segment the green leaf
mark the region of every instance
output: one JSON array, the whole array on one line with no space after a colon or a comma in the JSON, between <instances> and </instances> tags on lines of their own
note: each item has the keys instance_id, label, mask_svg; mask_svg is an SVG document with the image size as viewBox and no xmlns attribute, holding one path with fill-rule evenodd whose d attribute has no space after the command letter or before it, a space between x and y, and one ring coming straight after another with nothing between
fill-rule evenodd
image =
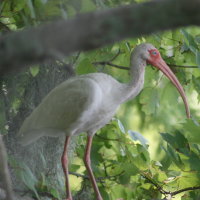
<instances>
[{"instance_id":1,"label":"green leaf","mask_svg":"<svg viewBox=\"0 0 200 200\"><path fill-rule=\"evenodd\" d=\"M92 0L84 0L84 3L82 3L82 7L81 10L82 12L86 12L91 11L96 9L96 7Z\"/></svg>"},{"instance_id":2,"label":"green leaf","mask_svg":"<svg viewBox=\"0 0 200 200\"><path fill-rule=\"evenodd\" d=\"M12 8L13 6L14 10L12 10L16 12L21 10L25 7L26 1L27 0L19 0L17 1L12 1Z\"/></svg>"},{"instance_id":3,"label":"green leaf","mask_svg":"<svg viewBox=\"0 0 200 200\"><path fill-rule=\"evenodd\" d=\"M196 51L196 63L199 69L200 69L200 53L197 49Z\"/></svg>"},{"instance_id":4,"label":"green leaf","mask_svg":"<svg viewBox=\"0 0 200 200\"><path fill-rule=\"evenodd\" d=\"M165 147L161 146L162 149L166 152L165 156L162 160L161 162L163 171L169 170L168 169L170 166L172 162L171 158L170 160L168 154L167 153L167 149L166 151Z\"/></svg>"},{"instance_id":5,"label":"green leaf","mask_svg":"<svg viewBox=\"0 0 200 200\"><path fill-rule=\"evenodd\" d=\"M32 172L30 168L23 162L16 160L14 157L10 156L9 159L9 163L12 167L13 168L16 175L26 186L28 188L33 192L34 192L35 196L39 199L40 199L37 191L36 186L38 182L37 178L36 177Z\"/></svg>"},{"instance_id":6,"label":"green leaf","mask_svg":"<svg viewBox=\"0 0 200 200\"><path fill-rule=\"evenodd\" d=\"M128 133L134 141L139 141L143 146L143 147L147 148L149 143L147 139L141 134L137 132L130 130L129 129Z\"/></svg>"},{"instance_id":7,"label":"green leaf","mask_svg":"<svg viewBox=\"0 0 200 200\"><path fill-rule=\"evenodd\" d=\"M198 93L200 93L200 77L196 77L192 76L192 80L195 88Z\"/></svg>"},{"instance_id":8,"label":"green leaf","mask_svg":"<svg viewBox=\"0 0 200 200\"><path fill-rule=\"evenodd\" d=\"M80 75L82 74L86 74L94 72L96 72L96 70L94 66L93 66L88 58L86 58L82 60L79 64L76 69L76 73Z\"/></svg>"},{"instance_id":9,"label":"green leaf","mask_svg":"<svg viewBox=\"0 0 200 200\"><path fill-rule=\"evenodd\" d=\"M191 170L196 170L200 172L200 156L196 154L193 152L190 154L190 157L189 159Z\"/></svg>"},{"instance_id":10,"label":"green leaf","mask_svg":"<svg viewBox=\"0 0 200 200\"><path fill-rule=\"evenodd\" d=\"M189 155L190 152L188 140L185 138L183 134L182 134L178 131L176 131L173 135L166 133L161 133L162 138L166 141L175 149L180 152L185 153L183 154Z\"/></svg>"},{"instance_id":11,"label":"green leaf","mask_svg":"<svg viewBox=\"0 0 200 200\"><path fill-rule=\"evenodd\" d=\"M80 169L81 166L76 164L72 164L71 163L70 168L72 171L78 171L76 170Z\"/></svg>"},{"instance_id":12,"label":"green leaf","mask_svg":"<svg viewBox=\"0 0 200 200\"><path fill-rule=\"evenodd\" d=\"M30 67L30 72L33 77L37 76L37 74L38 74L40 69L39 66L33 66L35 67Z\"/></svg>"},{"instance_id":13,"label":"green leaf","mask_svg":"<svg viewBox=\"0 0 200 200\"><path fill-rule=\"evenodd\" d=\"M150 115L156 113L156 111L159 106L159 99L158 94L159 96L157 89L153 88L145 88L142 92L140 96L140 102L142 105L142 111L147 114L145 115Z\"/></svg>"},{"instance_id":14,"label":"green leaf","mask_svg":"<svg viewBox=\"0 0 200 200\"><path fill-rule=\"evenodd\" d=\"M119 119L117 119L118 125L121 131L121 132L125 134L125 129L122 123Z\"/></svg>"},{"instance_id":15,"label":"green leaf","mask_svg":"<svg viewBox=\"0 0 200 200\"><path fill-rule=\"evenodd\" d=\"M182 29L181 32L184 36L186 39L187 44L191 51L195 54L196 54L197 49L198 51L198 46L195 41L194 37L187 32L186 30Z\"/></svg>"},{"instance_id":16,"label":"green leaf","mask_svg":"<svg viewBox=\"0 0 200 200\"><path fill-rule=\"evenodd\" d=\"M197 143L200 144L200 125L191 119L188 119L186 123L182 124L183 132L183 133L188 140L193 143Z\"/></svg>"},{"instance_id":17,"label":"green leaf","mask_svg":"<svg viewBox=\"0 0 200 200\"><path fill-rule=\"evenodd\" d=\"M132 154L133 158L132 156L132 160L133 164L141 170L147 170L149 168L150 160L149 153L146 148L139 144L136 144L136 146L137 154Z\"/></svg>"},{"instance_id":18,"label":"green leaf","mask_svg":"<svg viewBox=\"0 0 200 200\"><path fill-rule=\"evenodd\" d=\"M58 194L61 193L57 190L53 188L50 189L50 194L54 196L52 197L56 197L54 198L60 199L60 195Z\"/></svg>"},{"instance_id":19,"label":"green leaf","mask_svg":"<svg viewBox=\"0 0 200 200\"><path fill-rule=\"evenodd\" d=\"M172 160L176 165L178 168L183 169L184 169L185 166L184 165L178 153L169 145L167 145L167 147L166 151Z\"/></svg>"},{"instance_id":20,"label":"green leaf","mask_svg":"<svg viewBox=\"0 0 200 200\"><path fill-rule=\"evenodd\" d=\"M23 170L21 170L20 177L25 185L32 191L33 191L37 198L39 199L39 198L36 188L37 180L36 178L28 166L22 163L21 162L21 166Z\"/></svg>"},{"instance_id":21,"label":"green leaf","mask_svg":"<svg viewBox=\"0 0 200 200\"><path fill-rule=\"evenodd\" d=\"M200 77L196 77L192 76L192 80L194 87L195 91L196 90L198 94L198 100L200 103Z\"/></svg>"}]
</instances>

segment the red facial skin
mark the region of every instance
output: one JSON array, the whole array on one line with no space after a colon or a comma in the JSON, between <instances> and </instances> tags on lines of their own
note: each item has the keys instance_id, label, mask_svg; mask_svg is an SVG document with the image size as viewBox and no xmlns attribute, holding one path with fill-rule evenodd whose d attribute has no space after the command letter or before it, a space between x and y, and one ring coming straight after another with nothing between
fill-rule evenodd
<instances>
[{"instance_id":1,"label":"red facial skin","mask_svg":"<svg viewBox=\"0 0 200 200\"><path fill-rule=\"evenodd\" d=\"M149 53L150 57L146 62L152 65L162 71L171 81L178 90L182 98L185 105L186 113L187 117L190 118L190 110L189 108L187 99L184 91L180 83L177 78L174 74L169 67L162 58L158 50L156 49L152 49L148 51L150 52Z\"/></svg>"},{"instance_id":2,"label":"red facial skin","mask_svg":"<svg viewBox=\"0 0 200 200\"><path fill-rule=\"evenodd\" d=\"M161 57L159 51L156 49L152 49L148 51L150 52L149 53L152 60L156 60L155 61Z\"/></svg>"}]
</instances>

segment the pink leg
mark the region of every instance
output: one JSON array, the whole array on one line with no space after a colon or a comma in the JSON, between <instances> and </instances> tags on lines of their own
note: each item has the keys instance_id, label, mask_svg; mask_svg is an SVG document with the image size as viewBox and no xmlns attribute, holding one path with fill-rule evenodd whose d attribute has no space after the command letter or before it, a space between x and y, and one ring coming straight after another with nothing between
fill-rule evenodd
<instances>
[{"instance_id":1,"label":"pink leg","mask_svg":"<svg viewBox=\"0 0 200 200\"><path fill-rule=\"evenodd\" d=\"M91 167L91 163L90 156L91 148L93 137L94 136L88 136L87 141L86 149L84 158L84 162L89 175L90 179L92 183L93 188L96 194L97 200L103 200L103 198L102 198L97 185L93 172Z\"/></svg>"},{"instance_id":2,"label":"pink leg","mask_svg":"<svg viewBox=\"0 0 200 200\"><path fill-rule=\"evenodd\" d=\"M69 145L70 140L70 136L66 136L64 147L63 153L61 158L62 166L65 177L66 192L67 198L66 200L72 200L72 197L69 184L69 177L68 164L69 162L67 153L67 149Z\"/></svg>"}]
</instances>

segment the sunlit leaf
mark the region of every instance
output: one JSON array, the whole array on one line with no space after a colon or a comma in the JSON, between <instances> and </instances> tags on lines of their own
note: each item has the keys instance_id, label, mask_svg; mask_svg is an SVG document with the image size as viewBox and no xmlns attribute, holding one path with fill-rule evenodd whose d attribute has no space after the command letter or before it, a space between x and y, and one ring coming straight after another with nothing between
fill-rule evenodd
<instances>
[{"instance_id":1,"label":"sunlit leaf","mask_svg":"<svg viewBox=\"0 0 200 200\"><path fill-rule=\"evenodd\" d=\"M137 132L130 130L128 132L131 137L134 141L138 141L146 148L147 148L149 143L147 139L141 134Z\"/></svg>"},{"instance_id":2,"label":"sunlit leaf","mask_svg":"<svg viewBox=\"0 0 200 200\"><path fill-rule=\"evenodd\" d=\"M184 132L183 133L187 139L191 142L200 144L200 125L196 123L191 119L188 119L186 123L182 124Z\"/></svg>"},{"instance_id":3,"label":"sunlit leaf","mask_svg":"<svg viewBox=\"0 0 200 200\"><path fill-rule=\"evenodd\" d=\"M86 58L82 60L79 64L76 69L76 73L80 75L82 74L86 74L94 72L96 72L95 67L93 66L88 58Z\"/></svg>"},{"instance_id":4,"label":"sunlit leaf","mask_svg":"<svg viewBox=\"0 0 200 200\"><path fill-rule=\"evenodd\" d=\"M169 145L167 145L167 149L166 149L163 147L164 148L166 152L172 160L177 166L178 168L183 169L184 169L185 166L184 165L178 153Z\"/></svg>"},{"instance_id":5,"label":"sunlit leaf","mask_svg":"<svg viewBox=\"0 0 200 200\"><path fill-rule=\"evenodd\" d=\"M125 133L125 129L123 125L119 119L118 120L117 119L118 123L120 129L122 133Z\"/></svg>"}]
</instances>

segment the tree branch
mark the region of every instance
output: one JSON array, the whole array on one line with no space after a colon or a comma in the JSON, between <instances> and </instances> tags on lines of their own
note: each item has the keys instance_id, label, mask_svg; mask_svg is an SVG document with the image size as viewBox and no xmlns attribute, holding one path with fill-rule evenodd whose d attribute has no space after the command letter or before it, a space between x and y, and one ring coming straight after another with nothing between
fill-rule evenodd
<instances>
[{"instance_id":1,"label":"tree branch","mask_svg":"<svg viewBox=\"0 0 200 200\"><path fill-rule=\"evenodd\" d=\"M5 189L6 195L6 199L9 200L14 200L12 189L10 176L7 163L7 156L4 144L2 138L1 134L0 137L0 156L1 160L0 165L0 177L2 177L3 187Z\"/></svg>"},{"instance_id":2,"label":"tree branch","mask_svg":"<svg viewBox=\"0 0 200 200\"><path fill-rule=\"evenodd\" d=\"M196 186L198 187L192 187L184 188L180 190L174 191L176 192L172 192L170 193L172 197L173 196L174 196L178 194L186 191L199 190L200 190L200 186Z\"/></svg>"},{"instance_id":3,"label":"tree branch","mask_svg":"<svg viewBox=\"0 0 200 200\"><path fill-rule=\"evenodd\" d=\"M102 66L108 65L119 69L128 70L131 68L127 67L114 64L108 61L101 61L97 62L93 62L92 64L97 65L104 65Z\"/></svg>"},{"instance_id":4,"label":"tree branch","mask_svg":"<svg viewBox=\"0 0 200 200\"><path fill-rule=\"evenodd\" d=\"M130 70L130 68L128 67L123 66L111 63L110 61L100 61L98 62L94 62L91 64L96 65L104 65L102 66L108 65L112 67L114 67L120 69L126 70ZM168 62L168 66L172 67L173 69L173 67L178 68L198 68L198 66L189 66L181 65L169 64Z\"/></svg>"},{"instance_id":5,"label":"tree branch","mask_svg":"<svg viewBox=\"0 0 200 200\"><path fill-rule=\"evenodd\" d=\"M142 175L146 180L157 188L160 193L165 195L168 194L170 194L166 191L158 184L150 178L144 173L141 173L141 177Z\"/></svg>"},{"instance_id":6,"label":"tree branch","mask_svg":"<svg viewBox=\"0 0 200 200\"><path fill-rule=\"evenodd\" d=\"M124 172L123 171L120 173L115 175L109 176L110 175L103 177L97 177L96 180L97 182L101 182L103 180L108 179L112 179L117 177L123 174ZM80 174L75 172L70 172L68 173L77 177L80 177L84 179L89 179L89 176Z\"/></svg>"},{"instance_id":7,"label":"tree branch","mask_svg":"<svg viewBox=\"0 0 200 200\"><path fill-rule=\"evenodd\" d=\"M189 187L185 188L172 192L164 190L162 186L161 186L146 175L143 173L140 174L143 176L147 181L148 179L148 182L152 184L157 188L160 193L166 195L166 196L169 195L172 197L178 194L186 191L199 190L200 190L200 186L193 187Z\"/></svg>"},{"instance_id":8,"label":"tree branch","mask_svg":"<svg viewBox=\"0 0 200 200\"><path fill-rule=\"evenodd\" d=\"M49 59L61 58L77 51L85 51L90 50L104 46L110 43L116 42L126 38L134 37L138 37L145 34L150 34L157 31L161 31L191 25L200 25L200 0L160 0L120 7L107 10L88 13L79 15L73 19L67 20L62 20L41 26L36 28L32 28L17 32L8 34L0 38L0 77L10 71L15 71L20 68L36 63L43 62Z\"/></svg>"},{"instance_id":9,"label":"tree branch","mask_svg":"<svg viewBox=\"0 0 200 200\"><path fill-rule=\"evenodd\" d=\"M169 63L167 64L171 67L182 68L198 68L198 66L187 66L189 65L185 66L187 65L183 65L169 64Z\"/></svg>"}]
</instances>

